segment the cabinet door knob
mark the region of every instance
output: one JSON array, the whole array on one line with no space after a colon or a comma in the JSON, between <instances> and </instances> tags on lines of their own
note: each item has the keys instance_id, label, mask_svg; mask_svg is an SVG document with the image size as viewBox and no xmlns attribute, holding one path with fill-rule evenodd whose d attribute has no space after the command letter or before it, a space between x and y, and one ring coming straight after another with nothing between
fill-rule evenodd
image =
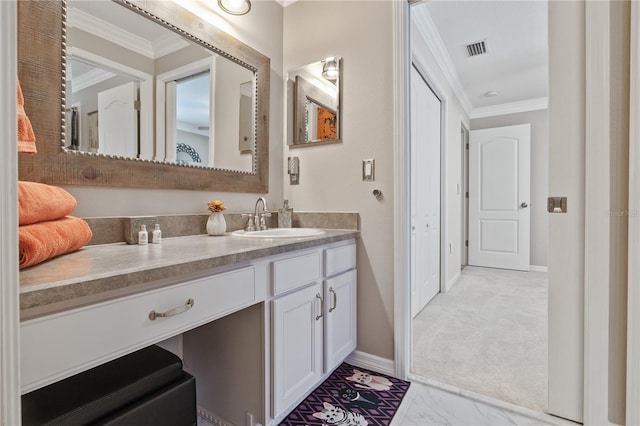
<instances>
[{"instance_id":1,"label":"cabinet door knob","mask_svg":"<svg viewBox=\"0 0 640 426\"><path fill-rule=\"evenodd\" d=\"M165 312L157 312L154 310L151 311L148 316L150 320L154 320L158 318L175 316L185 312L192 308L194 305L194 299L189 298L186 304L169 310Z\"/></svg>"},{"instance_id":2,"label":"cabinet door knob","mask_svg":"<svg viewBox=\"0 0 640 426\"><path fill-rule=\"evenodd\" d=\"M522 208L527 208L528 206L528 204L526 202L522 202L520 206Z\"/></svg>"},{"instance_id":3,"label":"cabinet door knob","mask_svg":"<svg viewBox=\"0 0 640 426\"><path fill-rule=\"evenodd\" d=\"M316 320L318 320L323 317L324 313L324 301L322 296L318 293L317 292L316 296L320 301L320 313L316 316Z\"/></svg>"},{"instance_id":4,"label":"cabinet door knob","mask_svg":"<svg viewBox=\"0 0 640 426\"><path fill-rule=\"evenodd\" d=\"M331 287L330 286L329 292L333 294L333 305L329 310L329 312L331 312L336 309L337 305L337 294L333 288Z\"/></svg>"}]
</instances>

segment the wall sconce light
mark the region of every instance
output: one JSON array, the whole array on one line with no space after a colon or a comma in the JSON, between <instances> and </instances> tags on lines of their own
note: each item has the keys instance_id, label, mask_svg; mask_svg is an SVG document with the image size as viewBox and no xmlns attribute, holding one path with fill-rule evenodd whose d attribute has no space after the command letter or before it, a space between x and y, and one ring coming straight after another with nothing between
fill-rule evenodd
<instances>
[{"instance_id":1,"label":"wall sconce light","mask_svg":"<svg viewBox=\"0 0 640 426\"><path fill-rule=\"evenodd\" d=\"M217 0L218 4L221 9L227 13L234 15L243 15L248 13L251 9L251 0Z\"/></svg>"},{"instance_id":2,"label":"wall sconce light","mask_svg":"<svg viewBox=\"0 0 640 426\"><path fill-rule=\"evenodd\" d=\"M328 80L333 81L337 80L339 75L338 63L335 57L330 57L325 59L322 72L322 77Z\"/></svg>"}]
</instances>

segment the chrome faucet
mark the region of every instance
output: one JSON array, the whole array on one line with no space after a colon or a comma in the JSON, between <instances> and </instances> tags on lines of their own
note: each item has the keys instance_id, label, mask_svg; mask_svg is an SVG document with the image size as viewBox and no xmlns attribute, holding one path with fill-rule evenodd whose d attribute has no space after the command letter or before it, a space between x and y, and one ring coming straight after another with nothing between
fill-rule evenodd
<instances>
[{"instance_id":1,"label":"chrome faucet","mask_svg":"<svg viewBox=\"0 0 640 426\"><path fill-rule=\"evenodd\" d=\"M272 216L268 209L266 199L263 197L259 197L257 200L255 205L254 216L255 230L267 230L266 219L264 218ZM262 211L260 214L259 209L261 202L262 204Z\"/></svg>"}]
</instances>

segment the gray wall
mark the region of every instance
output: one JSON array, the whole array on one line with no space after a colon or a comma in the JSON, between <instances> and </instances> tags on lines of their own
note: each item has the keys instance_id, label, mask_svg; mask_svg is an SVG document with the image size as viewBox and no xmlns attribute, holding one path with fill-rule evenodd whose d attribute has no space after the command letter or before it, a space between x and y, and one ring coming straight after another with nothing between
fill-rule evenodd
<instances>
[{"instance_id":1,"label":"gray wall","mask_svg":"<svg viewBox=\"0 0 640 426\"><path fill-rule=\"evenodd\" d=\"M300 185L294 186L284 184L284 193L294 210L329 211L358 211L361 219L361 237L358 242L358 350L389 359L394 359L393 317L394 285L393 248L394 174L393 155L393 94L392 1L301 1L284 8L284 44L285 72L331 56L343 57L342 118L342 144L290 149L284 146L284 157L297 155L300 159ZM376 179L374 183L361 181L361 159L376 158ZM385 198L379 201L371 195L374 188L380 188Z\"/></svg>"},{"instance_id":2,"label":"gray wall","mask_svg":"<svg viewBox=\"0 0 640 426\"><path fill-rule=\"evenodd\" d=\"M530 228L531 232L530 245L530 265L547 267L548 237L548 214L546 210L546 200L548 196L549 154L548 111L547 109L475 119L471 119L471 130L475 130L531 123L531 198L530 202L531 214Z\"/></svg>"}]
</instances>

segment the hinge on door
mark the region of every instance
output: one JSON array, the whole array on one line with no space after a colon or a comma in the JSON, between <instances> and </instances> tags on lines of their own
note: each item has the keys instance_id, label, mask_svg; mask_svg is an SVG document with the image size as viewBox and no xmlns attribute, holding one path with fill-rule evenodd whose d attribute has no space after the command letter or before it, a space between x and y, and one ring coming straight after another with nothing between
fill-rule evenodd
<instances>
[{"instance_id":1,"label":"hinge on door","mask_svg":"<svg viewBox=\"0 0 640 426\"><path fill-rule=\"evenodd\" d=\"M465 148L468 149L469 149L469 143L466 143L466 144Z\"/></svg>"},{"instance_id":2,"label":"hinge on door","mask_svg":"<svg viewBox=\"0 0 640 426\"><path fill-rule=\"evenodd\" d=\"M468 190L465 194L465 197L468 198L469 198L469 194Z\"/></svg>"},{"instance_id":3,"label":"hinge on door","mask_svg":"<svg viewBox=\"0 0 640 426\"><path fill-rule=\"evenodd\" d=\"M135 111L140 111L141 107L141 104L139 100L134 100L133 106Z\"/></svg>"},{"instance_id":4,"label":"hinge on door","mask_svg":"<svg viewBox=\"0 0 640 426\"><path fill-rule=\"evenodd\" d=\"M465 242L465 247L468 247L469 246L469 242L467 239Z\"/></svg>"}]
</instances>

